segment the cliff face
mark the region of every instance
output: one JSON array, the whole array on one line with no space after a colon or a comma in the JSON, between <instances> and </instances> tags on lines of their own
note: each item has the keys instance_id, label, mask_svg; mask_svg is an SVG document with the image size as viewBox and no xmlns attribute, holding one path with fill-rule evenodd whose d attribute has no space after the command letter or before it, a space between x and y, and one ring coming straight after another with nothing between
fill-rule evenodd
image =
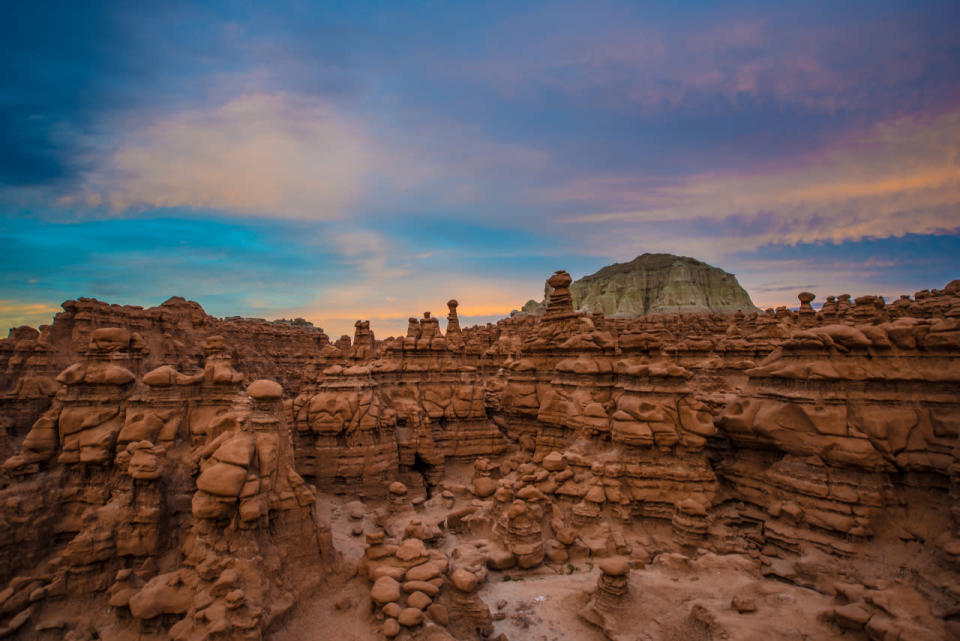
<instances>
[{"instance_id":1,"label":"cliff face","mask_svg":"<svg viewBox=\"0 0 960 641\"><path fill-rule=\"evenodd\" d=\"M589 313L601 311L607 316L631 317L663 313L729 313L757 311L748 294L739 284L732 274L692 258L663 254L644 254L629 262L611 265L576 281L570 287L575 309Z\"/></svg>"}]
</instances>

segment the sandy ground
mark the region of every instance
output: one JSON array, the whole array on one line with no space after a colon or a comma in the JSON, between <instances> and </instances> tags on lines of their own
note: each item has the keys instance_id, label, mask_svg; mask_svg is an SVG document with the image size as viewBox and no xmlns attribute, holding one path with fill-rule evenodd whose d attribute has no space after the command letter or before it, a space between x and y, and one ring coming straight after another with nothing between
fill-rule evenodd
<instances>
[{"instance_id":1,"label":"sandy ground","mask_svg":"<svg viewBox=\"0 0 960 641\"><path fill-rule=\"evenodd\" d=\"M271 631L267 638L273 641L371 641L383 638L379 626L372 616L369 604L369 584L365 579L355 578L342 587L335 589L323 591L304 601L284 624ZM342 609L336 606L345 605Z\"/></svg>"},{"instance_id":2,"label":"sandy ground","mask_svg":"<svg viewBox=\"0 0 960 641\"><path fill-rule=\"evenodd\" d=\"M588 599L586 592L594 587L597 581L598 571L582 571L567 575L560 575L552 572L528 577L517 580L503 580L510 574L491 573L479 593L497 619L502 614L503 618L495 621L494 637L504 632L509 640L550 641L564 641L570 639L581 641L604 641L605 637L599 629L583 621L577 614L586 604ZM505 607L499 610L496 604L506 601Z\"/></svg>"},{"instance_id":3,"label":"sandy ground","mask_svg":"<svg viewBox=\"0 0 960 641\"><path fill-rule=\"evenodd\" d=\"M346 575L340 581L332 580L331 585L304 599L283 623L270 631L268 638L272 641L366 641L382 639L379 623L373 619L369 596L369 582L364 578L356 576L342 583L351 573L350 566L355 565L363 557L365 546L365 537L353 534L354 529L358 524L366 531L377 530L372 513L368 513L361 522L349 518L346 506L350 501L358 500L353 496L324 495L317 504L324 513L318 516L322 521L330 524L334 548L344 561Z\"/></svg>"},{"instance_id":4,"label":"sandy ground","mask_svg":"<svg viewBox=\"0 0 960 641\"><path fill-rule=\"evenodd\" d=\"M706 554L690 562L678 555L663 555L649 566L632 570L629 595L607 629L619 641L694 641L725 638L747 641L826 639L849 639L822 621L822 613L833 606L831 599L817 592L781 581L759 578L754 562L742 556L725 557ZM603 641L609 637L579 616L595 588L600 573L590 559L559 567L544 566L532 571L490 572L479 593L494 615L494 638L503 633L509 641ZM383 639L370 605L368 580L350 574L364 554L365 538L354 533L359 524L365 532L381 529L371 508L362 521L350 518L347 505L355 496L327 496L322 500L336 549L343 557L347 575L311 596L304 598L283 624L276 626L267 637L274 641L363 641ZM412 517L439 520L450 508L437 498L416 511L386 517L387 528L397 530ZM750 599L757 604L757 612L741 614L730 605L734 595ZM465 540L447 533L438 546L447 554ZM404 632L399 639L411 638Z\"/></svg>"}]
</instances>

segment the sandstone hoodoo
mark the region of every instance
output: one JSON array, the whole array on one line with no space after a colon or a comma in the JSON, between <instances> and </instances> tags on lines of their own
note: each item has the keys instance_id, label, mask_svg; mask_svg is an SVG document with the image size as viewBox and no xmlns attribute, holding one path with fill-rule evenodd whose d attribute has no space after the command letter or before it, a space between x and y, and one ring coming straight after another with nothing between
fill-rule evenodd
<instances>
[{"instance_id":1,"label":"sandstone hoodoo","mask_svg":"<svg viewBox=\"0 0 960 641\"><path fill-rule=\"evenodd\" d=\"M405 336L378 340L368 320L335 343L309 323L209 317L198 304L175 298L155 308L124 307L87 299L67 301L50 326L14 329L0 344L0 408L4 458L0 481L0 639L177 641L332 638L438 640L557 638L572 639L716 639L939 640L960 638L960 281L888 302L878 296L829 296L818 311L814 292L800 292L798 310L755 311L731 277L699 277L691 259L643 257L640 263L665 264L667 276L622 293L558 270L546 283L553 293L541 315L521 314L484 326L460 326L457 299L447 302L446 327L430 312L410 316ZM629 263L598 272L607 283L636 271ZM675 309L704 303L709 311Z\"/></svg>"},{"instance_id":2,"label":"sandstone hoodoo","mask_svg":"<svg viewBox=\"0 0 960 641\"><path fill-rule=\"evenodd\" d=\"M569 284L569 293L576 311L590 313L600 312L609 317L634 317L652 314L699 313L732 314L738 312L749 313L757 311L748 294L740 285L734 275L690 257L646 253L629 262L610 265ZM530 300L521 311L531 313L541 313L543 305ZM549 300L553 288L548 284L545 290L545 299Z\"/></svg>"}]
</instances>

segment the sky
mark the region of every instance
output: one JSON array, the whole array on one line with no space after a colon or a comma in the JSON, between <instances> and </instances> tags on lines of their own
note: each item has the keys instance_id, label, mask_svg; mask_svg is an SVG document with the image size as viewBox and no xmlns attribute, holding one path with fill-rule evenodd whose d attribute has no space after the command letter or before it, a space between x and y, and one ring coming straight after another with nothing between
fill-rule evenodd
<instances>
[{"instance_id":1,"label":"sky","mask_svg":"<svg viewBox=\"0 0 960 641\"><path fill-rule=\"evenodd\" d=\"M407 317L429 310L442 317L447 299L458 298L462 324L492 322L542 294L544 279L563 268L576 278L649 251L691 256L734 273L759 306L796 305L796 293L900 296L960 279L960 2L955 2L519 2L172 2L16 3L0 25L0 328L49 323L63 300L87 296L115 303L153 306L176 294L197 301L213 316L304 317L338 337L366 318L379 337L403 333Z\"/></svg>"}]
</instances>

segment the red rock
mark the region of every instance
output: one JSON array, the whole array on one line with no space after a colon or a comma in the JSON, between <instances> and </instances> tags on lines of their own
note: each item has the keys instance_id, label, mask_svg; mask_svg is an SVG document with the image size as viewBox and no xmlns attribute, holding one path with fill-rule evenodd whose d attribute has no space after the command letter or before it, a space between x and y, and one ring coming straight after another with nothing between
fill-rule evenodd
<instances>
[{"instance_id":1,"label":"red rock","mask_svg":"<svg viewBox=\"0 0 960 641\"><path fill-rule=\"evenodd\" d=\"M827 593L839 579L864 585L839 587L829 617L807 620L812 631L827 619L876 637L942 638L951 632L909 580L940 586L960 564L950 489L958 481L960 284L887 303L876 296L828 297L819 312L801 295L801 309L730 315L692 314L620 318L576 312L577 287L561 272L543 318L521 314L484 327L462 327L451 300L446 337L432 314L413 318L406 336L378 341L368 321L357 322L355 339L334 343L303 323L214 318L183 298L149 309L115 306L91 300L67 301L52 325L38 330L16 329L0 345L0 449L6 457L0 507L7 543L0 542L0 564L11 579L0 595L5 620L52 598L69 610L76 594L85 594L92 612L104 612L97 629L143 628L178 639L260 634L302 597L300 575L340 580L354 572L403 587L382 611L392 620L401 616L404 594L439 598L463 629L492 632L492 618L477 589L489 567L522 579L546 557L563 571L571 558L684 549L684 555L660 555L649 571L672 573L683 591L716 558L696 551L734 545L756 557L737 572L762 573ZM639 596L629 592L630 579L604 559L592 606L610 626ZM364 555L334 550L332 541L360 524L357 515L324 512L329 494L362 493L364 523L390 532L368 534ZM873 533L911 548L935 546L937 575L909 555L886 567ZM460 543L450 552L451 587L443 587L448 562L433 543L454 530ZM895 587L852 570L863 554L879 576L908 577ZM431 520L455 497L465 505L436 527ZM690 616L707 626L730 617L702 608ZM747 612L752 593L727 595L734 609ZM763 600L764 618L777 623L777 601ZM474 460L474 478L456 476L462 460ZM228 572L237 573L231 586L210 583ZM796 608L798 619L817 609L806 602ZM119 562L132 569L122 580L113 574ZM97 604L126 610L125 620Z\"/></svg>"},{"instance_id":2,"label":"red rock","mask_svg":"<svg viewBox=\"0 0 960 641\"><path fill-rule=\"evenodd\" d=\"M464 592L472 592L476 590L478 586L478 580L476 575L466 570L458 569L451 574L450 579L454 587Z\"/></svg>"},{"instance_id":3,"label":"red rock","mask_svg":"<svg viewBox=\"0 0 960 641\"><path fill-rule=\"evenodd\" d=\"M374 584L371 589L370 595L372 600L379 605L397 601L400 597L400 585L394 578L384 576L378 579Z\"/></svg>"},{"instance_id":4,"label":"red rock","mask_svg":"<svg viewBox=\"0 0 960 641\"><path fill-rule=\"evenodd\" d=\"M407 596L407 603L408 607L415 608L423 610L432 603L431 597L426 593L419 591L415 591Z\"/></svg>"},{"instance_id":5,"label":"red rock","mask_svg":"<svg viewBox=\"0 0 960 641\"><path fill-rule=\"evenodd\" d=\"M260 379L251 383L247 388L247 394L252 398L262 401L275 401L282 398L283 390L282 386L274 381L264 379Z\"/></svg>"},{"instance_id":6,"label":"red rock","mask_svg":"<svg viewBox=\"0 0 960 641\"><path fill-rule=\"evenodd\" d=\"M396 618L388 618L384 620L382 631L385 637L392 638L398 635L400 631L400 625Z\"/></svg>"},{"instance_id":7,"label":"red rock","mask_svg":"<svg viewBox=\"0 0 960 641\"><path fill-rule=\"evenodd\" d=\"M409 594L418 591L425 592L428 596L433 597L439 593L440 588L427 581L418 581L408 581L403 583L402 586L403 591Z\"/></svg>"},{"instance_id":8,"label":"red rock","mask_svg":"<svg viewBox=\"0 0 960 641\"><path fill-rule=\"evenodd\" d=\"M630 567L629 560L623 557L617 556L607 558L600 560L599 567L602 572L610 576L625 576L629 571Z\"/></svg>"},{"instance_id":9,"label":"red rock","mask_svg":"<svg viewBox=\"0 0 960 641\"><path fill-rule=\"evenodd\" d=\"M858 604L850 604L843 606L839 606L834 609L834 616L839 626L849 629L858 630L863 628L872 616L872 614L865 606Z\"/></svg>"},{"instance_id":10,"label":"red rock","mask_svg":"<svg viewBox=\"0 0 960 641\"><path fill-rule=\"evenodd\" d=\"M409 581L427 581L433 578L440 576L442 572L440 565L434 562L429 562L412 567L406 571L405 578Z\"/></svg>"},{"instance_id":11,"label":"red rock","mask_svg":"<svg viewBox=\"0 0 960 641\"><path fill-rule=\"evenodd\" d=\"M412 607L408 607L401 612L397 620L400 625L406 627L415 627L421 624L423 620L423 613L420 609Z\"/></svg>"}]
</instances>

